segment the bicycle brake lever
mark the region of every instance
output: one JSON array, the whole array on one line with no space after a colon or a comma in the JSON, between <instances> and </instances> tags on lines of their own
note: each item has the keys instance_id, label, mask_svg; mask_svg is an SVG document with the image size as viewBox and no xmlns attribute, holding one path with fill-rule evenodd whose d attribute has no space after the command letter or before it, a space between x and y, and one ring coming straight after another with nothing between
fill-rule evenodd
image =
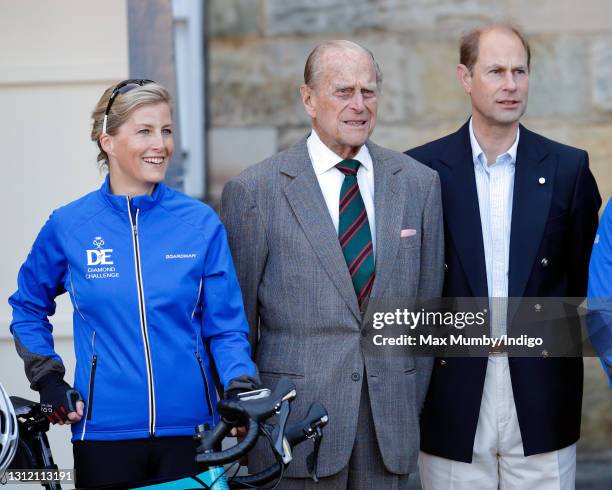
<instances>
[{"instance_id":1,"label":"bicycle brake lever","mask_svg":"<svg viewBox=\"0 0 612 490\"><path fill-rule=\"evenodd\" d=\"M319 480L317 475L318 463L318 458L320 446L322 439L322 432L321 428L317 426L314 434L309 438L312 438L314 443L313 451L307 456L306 461L308 471L311 477L314 482L318 483Z\"/></svg>"},{"instance_id":2,"label":"bicycle brake lever","mask_svg":"<svg viewBox=\"0 0 612 490\"><path fill-rule=\"evenodd\" d=\"M290 407L289 400L283 400L280 407L277 426L278 430L278 434L276 439L274 442L274 450L282 459L284 464L288 464L292 459L291 449L285 438L285 430L290 411Z\"/></svg>"}]
</instances>

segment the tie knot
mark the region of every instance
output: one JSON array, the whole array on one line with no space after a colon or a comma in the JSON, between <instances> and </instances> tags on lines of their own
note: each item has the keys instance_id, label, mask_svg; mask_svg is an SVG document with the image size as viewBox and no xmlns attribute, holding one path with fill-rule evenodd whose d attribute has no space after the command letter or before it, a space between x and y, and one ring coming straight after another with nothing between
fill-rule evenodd
<instances>
[{"instance_id":1,"label":"tie knot","mask_svg":"<svg viewBox=\"0 0 612 490\"><path fill-rule=\"evenodd\" d=\"M356 176L358 169L361 164L358 160L354 160L348 159L349 160L344 160L336 164L336 168L340 171L346 176Z\"/></svg>"}]
</instances>

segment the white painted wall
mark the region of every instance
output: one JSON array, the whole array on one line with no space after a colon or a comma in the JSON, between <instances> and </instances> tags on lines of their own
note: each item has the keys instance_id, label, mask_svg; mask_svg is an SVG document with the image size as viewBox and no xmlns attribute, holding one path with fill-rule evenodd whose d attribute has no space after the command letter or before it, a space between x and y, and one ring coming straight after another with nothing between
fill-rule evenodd
<instances>
[{"instance_id":1,"label":"white painted wall","mask_svg":"<svg viewBox=\"0 0 612 490\"><path fill-rule=\"evenodd\" d=\"M38 394L29 390L22 363L16 353L8 329L12 312L6 300L15 289L17 272L41 226L53 209L98 187L103 179L95 163L96 147L89 139L90 113L105 88L128 76L127 6L125 0L55 0L51 2L40 0L2 0L0 7L0 138L2 177L0 181L0 223L3 230L0 247L0 380L10 393L38 401ZM72 383L74 360L71 329L72 308L65 294L58 302L57 314L52 318L55 329L56 348L62 357L69 373L67 380ZM56 463L62 468L72 468L72 455L68 427L53 427L49 434ZM25 490L30 486L18 485L18 489Z\"/></svg>"},{"instance_id":2,"label":"white painted wall","mask_svg":"<svg viewBox=\"0 0 612 490\"><path fill-rule=\"evenodd\" d=\"M180 134L184 168L183 183L183 192L197 199L204 199L206 195L206 177L205 168L206 150L204 101L206 96L203 32L205 24L205 1L181 0L173 0L174 55L178 96L176 101L178 106L178 115L180 119Z\"/></svg>"}]
</instances>

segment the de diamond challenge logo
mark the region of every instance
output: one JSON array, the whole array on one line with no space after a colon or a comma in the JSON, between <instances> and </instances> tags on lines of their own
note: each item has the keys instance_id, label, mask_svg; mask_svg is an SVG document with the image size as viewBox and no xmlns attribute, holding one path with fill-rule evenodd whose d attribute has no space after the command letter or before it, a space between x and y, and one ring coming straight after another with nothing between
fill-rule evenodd
<instances>
[{"instance_id":1,"label":"de diamond challenge logo","mask_svg":"<svg viewBox=\"0 0 612 490\"><path fill-rule=\"evenodd\" d=\"M119 274L116 270L112 256L113 252L112 248L105 247L105 241L102 236L95 236L92 242L94 249L86 249L87 266L86 279L101 279L118 278Z\"/></svg>"}]
</instances>

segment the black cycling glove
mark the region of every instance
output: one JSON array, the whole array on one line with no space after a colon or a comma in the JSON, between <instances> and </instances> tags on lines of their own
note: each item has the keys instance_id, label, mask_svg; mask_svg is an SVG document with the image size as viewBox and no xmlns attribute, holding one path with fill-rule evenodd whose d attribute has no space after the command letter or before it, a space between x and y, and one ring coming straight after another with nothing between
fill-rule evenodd
<instances>
[{"instance_id":1,"label":"black cycling glove","mask_svg":"<svg viewBox=\"0 0 612 490\"><path fill-rule=\"evenodd\" d=\"M253 376L243 375L232 379L224 393L224 399L235 398L240 393L254 390L260 388L261 384L260 380L257 374Z\"/></svg>"},{"instance_id":2,"label":"black cycling glove","mask_svg":"<svg viewBox=\"0 0 612 490\"><path fill-rule=\"evenodd\" d=\"M62 376L58 373L49 373L38 380L37 384L40 395L41 411L52 424L68 421L67 413L76 412L76 402L83 400L79 393L63 380Z\"/></svg>"}]
</instances>

